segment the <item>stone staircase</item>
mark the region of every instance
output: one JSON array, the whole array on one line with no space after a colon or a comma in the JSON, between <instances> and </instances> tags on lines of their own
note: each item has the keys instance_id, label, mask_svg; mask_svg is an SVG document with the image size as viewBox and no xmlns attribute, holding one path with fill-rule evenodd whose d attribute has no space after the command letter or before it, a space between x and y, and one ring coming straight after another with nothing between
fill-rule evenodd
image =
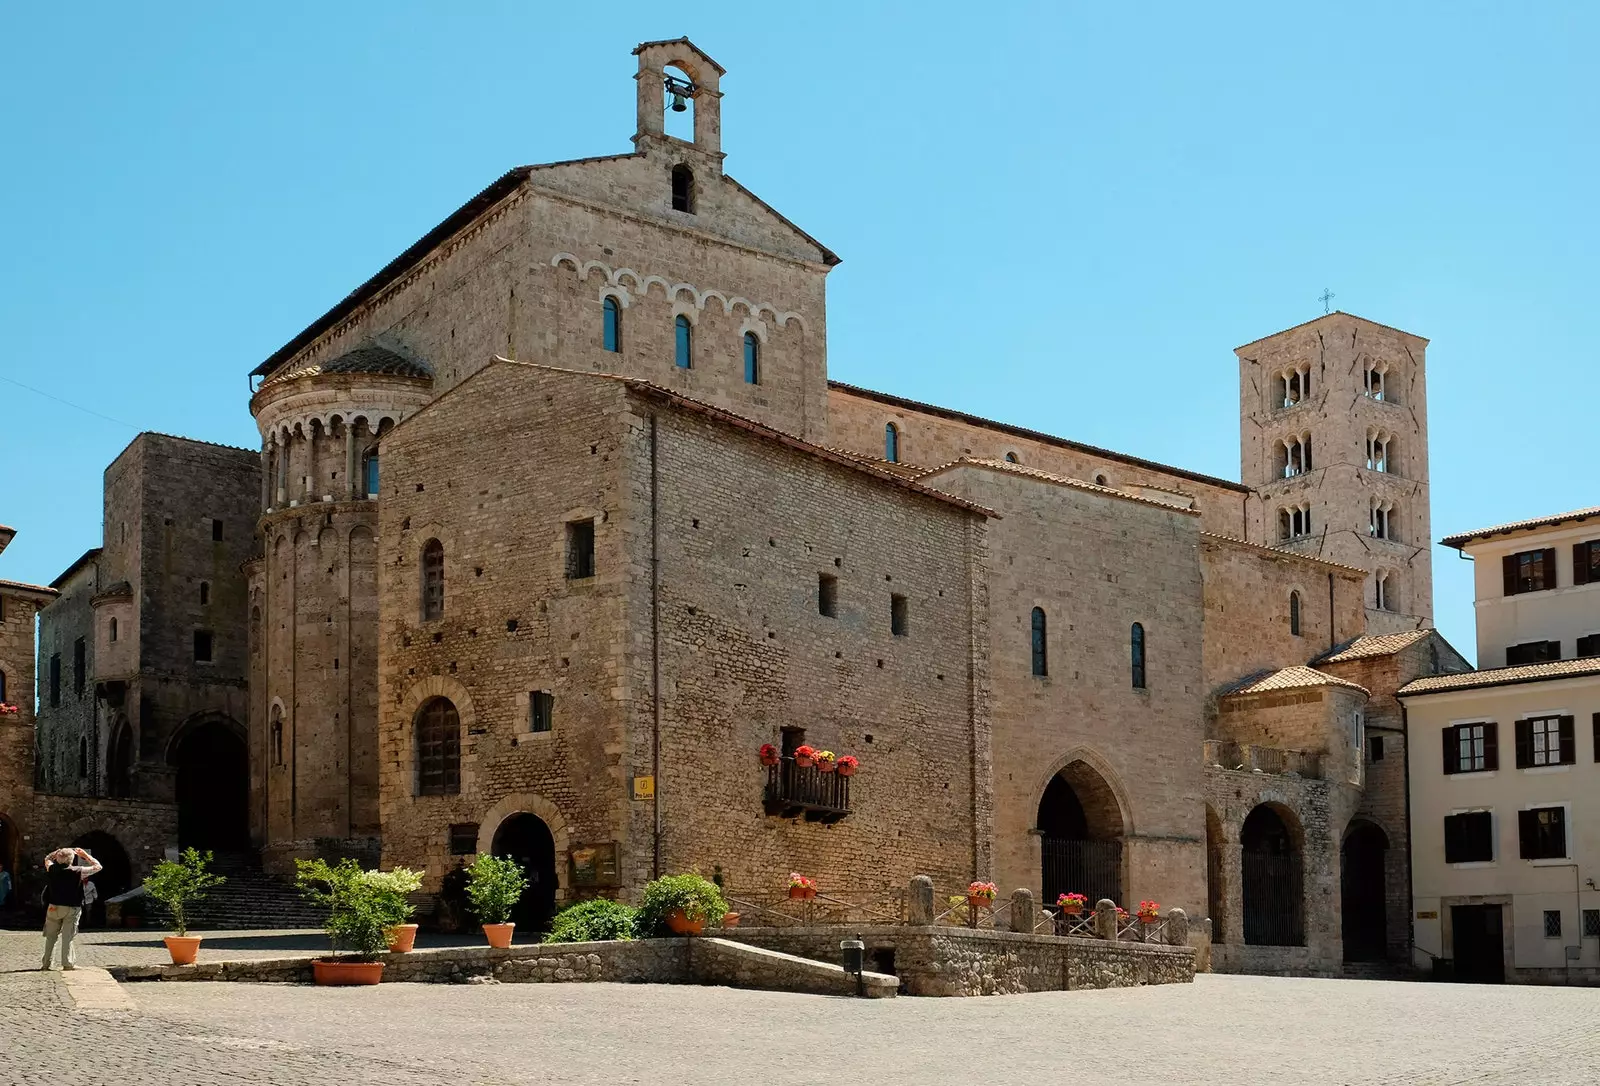
<instances>
[{"instance_id":1,"label":"stone staircase","mask_svg":"<svg viewBox=\"0 0 1600 1086\"><path fill-rule=\"evenodd\" d=\"M211 891L205 899L189 909L188 926L194 930L227 930L321 928L326 916L325 911L305 901L291 882L262 871L258 857L254 852L217 853L210 869L228 880L224 884ZM166 909L146 898L146 925L166 923Z\"/></svg>"},{"instance_id":2,"label":"stone staircase","mask_svg":"<svg viewBox=\"0 0 1600 1086\"><path fill-rule=\"evenodd\" d=\"M1386 961L1373 961L1371 962L1346 962L1342 964L1341 978L1348 979L1401 981L1415 981L1425 979L1421 971L1406 963Z\"/></svg>"}]
</instances>

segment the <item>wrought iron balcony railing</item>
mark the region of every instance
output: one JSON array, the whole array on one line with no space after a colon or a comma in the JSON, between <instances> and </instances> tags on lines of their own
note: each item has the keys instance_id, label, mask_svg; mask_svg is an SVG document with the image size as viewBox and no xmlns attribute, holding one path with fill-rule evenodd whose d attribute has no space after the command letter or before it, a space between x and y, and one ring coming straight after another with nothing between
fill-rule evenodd
<instances>
[{"instance_id":1,"label":"wrought iron balcony railing","mask_svg":"<svg viewBox=\"0 0 1600 1086\"><path fill-rule=\"evenodd\" d=\"M803 767L796 764L792 756L784 756L777 765L769 766L763 804L768 815L782 817L805 817L808 821L835 822L850 814L850 778L836 771L823 772L814 767Z\"/></svg>"}]
</instances>

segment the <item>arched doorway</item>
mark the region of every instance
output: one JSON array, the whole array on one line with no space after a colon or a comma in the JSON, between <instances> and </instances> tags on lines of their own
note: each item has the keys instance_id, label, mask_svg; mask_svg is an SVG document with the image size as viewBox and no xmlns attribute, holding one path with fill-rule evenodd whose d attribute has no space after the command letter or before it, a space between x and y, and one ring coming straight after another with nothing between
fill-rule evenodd
<instances>
[{"instance_id":1,"label":"arched doorway","mask_svg":"<svg viewBox=\"0 0 1600 1086\"><path fill-rule=\"evenodd\" d=\"M132 796L132 782L134 758L134 748L131 728L126 718L119 716L113 726L108 746L107 769L107 793L114 798L127 798Z\"/></svg>"},{"instance_id":2,"label":"arched doorway","mask_svg":"<svg viewBox=\"0 0 1600 1086\"><path fill-rule=\"evenodd\" d=\"M1389 844L1384 830L1370 822L1359 820L1351 822L1341 848L1341 907L1344 960L1348 962L1381 961L1387 959L1386 856Z\"/></svg>"},{"instance_id":3,"label":"arched doorway","mask_svg":"<svg viewBox=\"0 0 1600 1086\"><path fill-rule=\"evenodd\" d=\"M1083 893L1092 903L1105 898L1121 903L1123 851L1122 846L1123 816L1111 786L1092 766L1082 760L1070 763L1050 779L1039 802L1036 825L1041 837L1041 901L1052 906L1060 894L1070 892Z\"/></svg>"},{"instance_id":4,"label":"arched doorway","mask_svg":"<svg viewBox=\"0 0 1600 1086\"><path fill-rule=\"evenodd\" d=\"M542 931L547 929L553 912L557 882L554 839L546 823L534 814L521 812L507 817L496 829L491 846L491 853L498 857L509 857L521 864L528 879L528 885L511 918L518 928L527 931Z\"/></svg>"},{"instance_id":5,"label":"arched doorway","mask_svg":"<svg viewBox=\"0 0 1600 1086\"><path fill-rule=\"evenodd\" d=\"M0 811L0 867L11 874L11 891L5 899L0 901L0 911L17 907L19 903L17 884L22 835L18 826L8 814Z\"/></svg>"},{"instance_id":6,"label":"arched doorway","mask_svg":"<svg viewBox=\"0 0 1600 1086\"><path fill-rule=\"evenodd\" d=\"M96 885L97 899L84 913L80 923L85 926L103 926L105 922L105 904L107 899L132 889L132 872L130 860L124 848L110 833L97 830L82 835L73 841L73 846L84 849L102 864L102 870L89 879Z\"/></svg>"},{"instance_id":7,"label":"arched doorway","mask_svg":"<svg viewBox=\"0 0 1600 1086\"><path fill-rule=\"evenodd\" d=\"M1247 945L1304 946L1304 915L1302 858L1297 826L1292 827L1284 812L1272 805L1262 804L1252 810L1243 825L1240 836L1243 937Z\"/></svg>"},{"instance_id":8,"label":"arched doorway","mask_svg":"<svg viewBox=\"0 0 1600 1086\"><path fill-rule=\"evenodd\" d=\"M1226 930L1226 894L1223 833L1220 818L1208 805L1206 811L1207 878L1209 917L1211 921L1212 943L1223 943Z\"/></svg>"},{"instance_id":9,"label":"arched doorway","mask_svg":"<svg viewBox=\"0 0 1600 1086\"><path fill-rule=\"evenodd\" d=\"M219 851L235 851L249 848L248 807L248 757L243 732L230 719L218 717L198 723L181 734L171 755L176 771L176 793L180 845Z\"/></svg>"}]
</instances>

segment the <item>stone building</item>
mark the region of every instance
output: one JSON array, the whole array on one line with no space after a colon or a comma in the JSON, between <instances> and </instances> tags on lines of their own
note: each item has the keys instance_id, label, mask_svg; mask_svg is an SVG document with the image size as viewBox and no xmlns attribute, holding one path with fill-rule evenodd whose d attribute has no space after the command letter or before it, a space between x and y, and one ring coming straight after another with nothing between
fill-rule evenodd
<instances>
[{"instance_id":1,"label":"stone building","mask_svg":"<svg viewBox=\"0 0 1600 1086\"><path fill-rule=\"evenodd\" d=\"M16 874L25 853L24 838L32 808L35 659L35 616L41 608L51 603L58 595L53 588L0 579L0 866ZM17 530L0 524L0 554L7 548Z\"/></svg>"},{"instance_id":2,"label":"stone building","mask_svg":"<svg viewBox=\"0 0 1600 1086\"><path fill-rule=\"evenodd\" d=\"M736 895L764 896L800 869L838 893L887 894L923 872L951 891L978 877L1054 896L1069 890L1213 913L1224 968L1336 971L1345 957L1406 958L1404 727L1391 696L1409 678L1466 666L1429 628L1424 340L1339 312L1241 348L1241 483L837 382L827 377L825 279L839 258L723 171L720 66L685 39L640 45L632 152L510 170L258 366L250 408L262 435L259 475L238 471L258 532L233 635L247 640L248 766L249 839L273 869L310 854L348 854L425 867L430 894L466 856L484 849L522 857L535 877L522 922L589 893L631 895L653 875L692 868L718 875ZM802 745L860 758L851 778L802 765ZM693 138L670 136L663 118L681 111L693 117Z\"/></svg>"}]
</instances>

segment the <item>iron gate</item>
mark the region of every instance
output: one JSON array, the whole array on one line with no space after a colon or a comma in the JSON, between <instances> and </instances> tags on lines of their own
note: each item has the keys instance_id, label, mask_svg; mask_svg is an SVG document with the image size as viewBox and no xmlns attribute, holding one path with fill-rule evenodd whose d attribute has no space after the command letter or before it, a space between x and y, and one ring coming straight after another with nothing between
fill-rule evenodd
<instances>
[{"instance_id":1,"label":"iron gate","mask_svg":"<svg viewBox=\"0 0 1600 1086\"><path fill-rule=\"evenodd\" d=\"M1118 840L1081 840L1047 837L1042 837L1042 905L1054 905L1060 894L1071 892L1085 894L1092 909L1095 902L1107 898L1122 905L1122 842Z\"/></svg>"},{"instance_id":2,"label":"iron gate","mask_svg":"<svg viewBox=\"0 0 1600 1086\"><path fill-rule=\"evenodd\" d=\"M1304 945L1303 878L1301 856L1297 853L1278 854L1245 850L1241 855L1243 907L1242 913L1244 942L1251 945L1290 946Z\"/></svg>"}]
</instances>

